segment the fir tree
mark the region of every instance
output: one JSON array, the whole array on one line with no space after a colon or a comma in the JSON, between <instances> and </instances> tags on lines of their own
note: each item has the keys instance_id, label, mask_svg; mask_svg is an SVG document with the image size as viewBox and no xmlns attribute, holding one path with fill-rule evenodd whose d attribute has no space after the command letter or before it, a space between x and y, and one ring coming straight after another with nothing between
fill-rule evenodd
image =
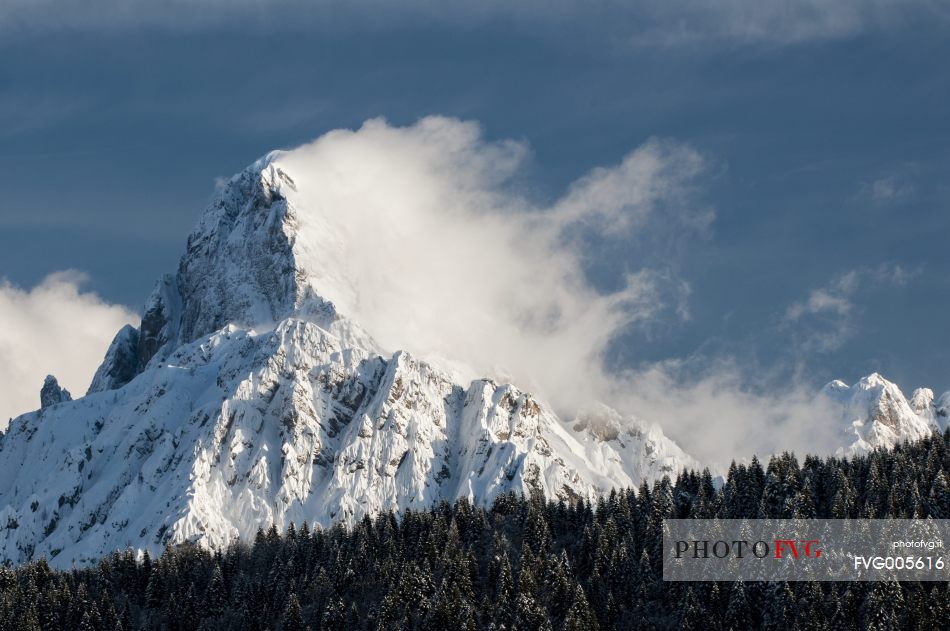
<instances>
[{"instance_id":1,"label":"fir tree","mask_svg":"<svg viewBox=\"0 0 950 631\"><path fill-rule=\"evenodd\" d=\"M950 486L948 483L946 472L941 468L937 473L933 480L927 500L927 504L930 516L936 519L950 519Z\"/></svg>"},{"instance_id":2,"label":"fir tree","mask_svg":"<svg viewBox=\"0 0 950 631\"><path fill-rule=\"evenodd\" d=\"M725 628L730 629L748 629L753 628L753 618L746 592L744 581L735 581L730 590L728 604L725 612L724 621Z\"/></svg>"},{"instance_id":3,"label":"fir tree","mask_svg":"<svg viewBox=\"0 0 950 631\"><path fill-rule=\"evenodd\" d=\"M681 609L679 617L679 628L683 631L697 631L705 626L703 611L695 594L693 587L691 586L686 588L685 595L682 601Z\"/></svg>"},{"instance_id":4,"label":"fir tree","mask_svg":"<svg viewBox=\"0 0 950 631\"><path fill-rule=\"evenodd\" d=\"M291 594L289 599L281 621L281 627L282 631L304 631L305 627L300 604L295 594Z\"/></svg>"},{"instance_id":5,"label":"fir tree","mask_svg":"<svg viewBox=\"0 0 950 631\"><path fill-rule=\"evenodd\" d=\"M468 501L364 519L351 527L339 524L326 529L289 529L283 537L274 529L260 532L255 541L212 553L193 546L169 547L159 558L143 555L140 561L128 550L110 555L92 567L56 572L43 561L0 570L0 629L179 629L280 630L284 628L359 629L482 628L487 629L639 629L702 626L706 629L781 629L950 628L950 597L947 584L923 583L667 583L660 580L662 519L678 514L719 517L777 511L800 516L857 516L881 510L884 514L941 516L945 502L949 433L896 448L847 459L806 457L801 468L792 453L774 457L765 472L758 463L731 466L726 486L717 490L705 472L682 471L673 485L668 478L633 490L616 491L596 503L553 501L506 494L486 511Z\"/></svg>"}]
</instances>

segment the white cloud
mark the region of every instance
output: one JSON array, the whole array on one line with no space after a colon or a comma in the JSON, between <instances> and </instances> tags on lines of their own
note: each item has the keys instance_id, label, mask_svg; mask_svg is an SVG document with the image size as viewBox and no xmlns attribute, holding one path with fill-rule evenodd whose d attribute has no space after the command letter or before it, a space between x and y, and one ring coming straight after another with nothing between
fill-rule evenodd
<instances>
[{"instance_id":1,"label":"white cloud","mask_svg":"<svg viewBox=\"0 0 950 631\"><path fill-rule=\"evenodd\" d=\"M749 459L754 453L761 459L783 451L794 451L800 456L806 453L829 454L842 444L839 425L840 411L833 409L828 399L817 396L814 384L759 371L732 358L690 357L657 363L623 374L613 381L610 402L619 409L635 411L638 416L657 423L689 453L708 466L723 472L731 460Z\"/></svg>"},{"instance_id":2,"label":"white cloud","mask_svg":"<svg viewBox=\"0 0 950 631\"><path fill-rule=\"evenodd\" d=\"M814 398L813 384L779 378L730 358L688 357L619 370L604 361L613 340L622 333L688 317L690 285L670 270L668 259L622 274L613 292L593 287L585 266L605 244L637 244L658 229L665 234L707 235L713 216L700 195L709 162L690 145L651 139L613 166L595 169L577 180L561 197L543 205L524 198L520 176L531 151L522 141L487 141L476 124L432 116L406 128L395 128L378 119L356 131L336 130L279 158L299 184L303 221L318 224L319 240L297 243L317 287L390 349L402 348L457 366L460 360L470 366L469 376L492 374L540 394L566 416L596 400L659 424L689 452L710 463L786 449L826 452L838 446L830 410ZM43 376L52 372L76 395L83 393L113 334L135 315L80 289L81 275L59 272L28 291L0 284L0 419L35 408ZM809 343L832 350L853 324L859 291L875 284L906 284L915 273L893 265L842 273L786 309L782 326L808 331L817 322L828 327Z\"/></svg>"},{"instance_id":3,"label":"white cloud","mask_svg":"<svg viewBox=\"0 0 950 631\"><path fill-rule=\"evenodd\" d=\"M380 120L370 120L359 131L336 130L279 158L298 183L301 228L296 247L319 292L374 335L384 346L470 364L469 377L495 372L541 393L562 408L573 408L581 399L594 398L607 377L601 360L612 338L631 326L644 326L660 317L687 313L682 300L689 286L668 271L646 268L623 274L616 291L605 293L591 287L583 267L591 240L631 239L636 229L654 215L683 233L703 230L712 217L707 209L697 214L690 202L694 181L703 174L703 159L692 147L654 139L627 155L619 165L595 170L575 183L562 198L542 208L518 194L517 178L530 151L523 143L513 141L487 142L476 124L432 116L409 128L395 128Z\"/></svg>"},{"instance_id":4,"label":"white cloud","mask_svg":"<svg viewBox=\"0 0 950 631\"><path fill-rule=\"evenodd\" d=\"M113 336L123 325L137 320L136 316L122 306L107 304L94 294L81 291L80 287L86 278L78 272L68 271L52 274L28 291L0 281L0 428L4 428L9 418L39 407L39 392L46 374L53 374L76 397L84 393Z\"/></svg>"},{"instance_id":5,"label":"white cloud","mask_svg":"<svg viewBox=\"0 0 950 631\"><path fill-rule=\"evenodd\" d=\"M803 351L831 352L838 349L857 332L855 319L856 309L854 298L859 289L870 284L877 286L884 284L899 286L907 284L919 272L907 270L899 265L882 264L876 268L859 268L833 277L827 285L811 290L805 299L791 304L786 310L782 320L783 327L796 330L796 342Z\"/></svg>"},{"instance_id":6,"label":"white cloud","mask_svg":"<svg viewBox=\"0 0 950 631\"><path fill-rule=\"evenodd\" d=\"M789 306L784 317L789 321L797 321L808 315L830 314L835 316L846 317L850 314L854 306L850 299L854 292L858 288L859 276L858 271L851 271L837 276L826 286L812 290L805 301L796 302Z\"/></svg>"},{"instance_id":7,"label":"white cloud","mask_svg":"<svg viewBox=\"0 0 950 631\"><path fill-rule=\"evenodd\" d=\"M617 233L639 228L663 205L672 210L689 226L701 232L706 230L715 218L712 210L692 207L695 201L690 183L708 167L700 153L678 144L654 139L639 150L628 154L619 165L609 168L597 168L572 184L569 191L552 210L557 220L562 223L580 222L597 225L605 232Z\"/></svg>"},{"instance_id":8,"label":"white cloud","mask_svg":"<svg viewBox=\"0 0 950 631\"><path fill-rule=\"evenodd\" d=\"M388 349L402 348L456 367L459 360L470 366L466 376L491 374L539 394L566 416L596 400L659 424L687 450L709 463L788 449L827 452L839 446L828 408L815 398L814 384L780 379L730 358L693 357L621 369L608 365L604 357L618 334L688 317L689 284L670 273L664 260L626 274L615 292L596 290L585 273L585 263L609 243L636 244L654 230L706 234L713 216L699 195L708 164L694 148L669 141L651 140L613 166L590 171L550 204L538 205L518 196L518 177L530 151L519 141L486 142L476 124L430 117L409 128L395 128L375 119L356 131L338 130L278 158L297 183L301 228L298 262L312 275L319 292L336 303L341 312L361 323ZM871 278L900 277L899 267L843 275L791 311L799 318L810 312L848 314L854 285Z\"/></svg>"},{"instance_id":9,"label":"white cloud","mask_svg":"<svg viewBox=\"0 0 950 631\"><path fill-rule=\"evenodd\" d=\"M522 141L486 141L477 125L434 116L407 128L395 128L378 119L356 131L338 130L278 158L298 182L302 217L321 236L312 243L299 242L300 263L314 276L317 288L391 349L403 348L456 366L460 360L471 366L470 375L492 374L540 394L566 416L596 399L660 425L687 450L709 464L787 449L826 452L837 447L830 411L814 398L813 384L780 379L730 358L690 357L617 370L604 359L617 334L688 317L689 284L670 271L668 259L623 274L613 292L593 287L584 266L606 244L636 244L658 229L665 234L707 234L713 217L700 196L708 163L689 145L651 139L613 166L591 170L551 203L539 204L522 197L520 175L531 151ZM53 372L75 395L83 393L114 332L136 316L79 289L80 275L55 274L30 291L0 285L0 397L2 418L36 407L43 376ZM787 309L788 326L819 316L846 320L854 315L856 291L868 283L906 283L914 274L894 265L842 274Z\"/></svg>"}]
</instances>

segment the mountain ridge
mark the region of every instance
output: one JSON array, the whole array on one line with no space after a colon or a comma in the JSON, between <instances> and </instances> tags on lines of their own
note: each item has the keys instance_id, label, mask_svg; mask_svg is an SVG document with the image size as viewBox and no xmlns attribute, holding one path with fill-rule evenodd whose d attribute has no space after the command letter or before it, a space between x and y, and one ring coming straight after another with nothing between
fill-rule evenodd
<instances>
[{"instance_id":1,"label":"mountain ridge","mask_svg":"<svg viewBox=\"0 0 950 631\"><path fill-rule=\"evenodd\" d=\"M592 500L613 488L634 486L701 465L654 425L597 403L564 420L540 397L489 378L461 380L455 372L405 350L387 350L337 306L359 299L345 270L322 264L345 254L340 234L322 233L319 215L294 201L300 184L279 164L282 153L274 151L230 179L212 200L189 237L177 272L161 278L146 302L139 328L126 325L116 334L85 396L71 401L49 382L43 408L14 419L0 443L0 558L18 562L44 556L59 567L91 562L112 550L130 547L157 553L168 544L193 542L216 550L274 524L281 530L292 522L325 526L385 511L424 508L440 500L467 499L486 506L501 493L539 491L551 498ZM935 403L932 391L916 390L909 402L895 385L874 374L851 386L834 381L821 391L841 408L841 451L853 453L916 438L946 423L950 394Z\"/></svg>"},{"instance_id":2,"label":"mountain ridge","mask_svg":"<svg viewBox=\"0 0 950 631\"><path fill-rule=\"evenodd\" d=\"M878 448L891 448L901 442L917 440L933 433L945 430L950 412L950 393L946 393L935 402L933 391L928 388L916 388L909 400L897 385L877 373L872 373L850 386L839 380L830 381L821 391L821 395L829 399L839 406L840 418L836 420L840 423L843 445L837 449L837 455L858 454Z\"/></svg>"},{"instance_id":3,"label":"mountain ridge","mask_svg":"<svg viewBox=\"0 0 950 631\"><path fill-rule=\"evenodd\" d=\"M318 236L332 249L339 235L301 234L319 227L319 220L289 199L298 184L274 160L283 154L272 153L232 178L217 194L189 237L177 273L161 278L147 301L140 326L121 328L110 346L85 398L52 404L14 419L0 441L0 557L17 563L44 555L59 567L90 562L114 549L130 547L157 553L167 544L191 542L217 549L273 524L282 529L293 521L325 526L384 511L426 507L439 500L465 498L486 505L500 493L541 491L550 498L591 500L615 487L635 486L698 464L656 427L598 405L571 422L563 422L544 401L514 386L480 378L463 385L453 375L404 350L387 351L322 295L324 285L345 304L350 287L344 274L315 266L328 252L313 256Z\"/></svg>"}]
</instances>

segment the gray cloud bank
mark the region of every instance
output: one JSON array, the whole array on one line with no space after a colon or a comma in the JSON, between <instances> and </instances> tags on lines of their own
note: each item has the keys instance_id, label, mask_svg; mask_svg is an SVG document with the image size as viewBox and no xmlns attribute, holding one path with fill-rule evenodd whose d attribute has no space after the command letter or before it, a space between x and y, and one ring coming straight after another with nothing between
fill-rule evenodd
<instances>
[{"instance_id":1,"label":"gray cloud bank","mask_svg":"<svg viewBox=\"0 0 950 631\"><path fill-rule=\"evenodd\" d=\"M422 0L354 0L350 2L289 0L93 0L86 2L54 0L8 0L0 5L0 29L96 29L154 27L178 31L238 25L272 29L291 28L316 28L344 24L356 27L386 27L402 21L409 24L421 20L442 25L484 23L501 20L531 27L570 24L572 28L594 27L612 38L637 44L668 45L714 40L782 44L842 38L864 33L924 25L946 25L950 19L950 7L938 0L840 0L832 3L821 0L698 0L625 2L616 0L594 3L571 0L511 2L496 0L477 2Z\"/></svg>"}]
</instances>

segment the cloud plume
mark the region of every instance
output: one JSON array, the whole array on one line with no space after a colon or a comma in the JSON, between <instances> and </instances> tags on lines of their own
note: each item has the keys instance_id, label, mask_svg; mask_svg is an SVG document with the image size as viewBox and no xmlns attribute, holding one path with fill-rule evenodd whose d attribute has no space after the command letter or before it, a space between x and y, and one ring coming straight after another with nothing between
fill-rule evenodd
<instances>
[{"instance_id":1,"label":"cloud plume","mask_svg":"<svg viewBox=\"0 0 950 631\"><path fill-rule=\"evenodd\" d=\"M487 140L478 124L431 116L409 127L395 127L378 118L355 130L337 130L274 158L295 178L297 193L286 192L298 209L297 264L321 294L365 328L388 350L405 349L450 369L463 379L488 375L534 392L553 405L565 419L596 401L659 425L688 451L710 465L784 450L828 452L838 447L834 411L815 397L815 385L726 355L680 357L650 363L638 361L636 346L624 353L624 366L610 359L619 337L625 343L660 323L668 327L689 317L690 283L676 272L677 242L711 237L715 215L703 198L711 161L689 144L652 138L616 162L581 175L552 200L535 195L525 176L532 152L523 141ZM0 283L0 415L5 418L37 407L39 387L45 374L54 373L75 395L83 393L114 332L136 315L81 289L82 274L64 272L51 275L30 291ZM858 288L876 283L902 284L913 275L899 267L883 266L841 274L788 308L784 320L797 327L822 317L846 321L854 315ZM641 244L661 241L667 247L611 266L602 260L623 249L636 254Z\"/></svg>"},{"instance_id":2,"label":"cloud plume","mask_svg":"<svg viewBox=\"0 0 950 631\"><path fill-rule=\"evenodd\" d=\"M113 336L125 324L137 321L137 317L122 306L107 304L95 294L81 291L81 284L87 279L79 272L67 271L51 274L30 290L24 290L4 281L0 283L0 403L0 428L5 428L9 418L39 407L39 390L47 373L56 375L61 384L77 396L84 393Z\"/></svg>"},{"instance_id":3,"label":"cloud plume","mask_svg":"<svg viewBox=\"0 0 950 631\"><path fill-rule=\"evenodd\" d=\"M689 283L672 272L667 258L647 259L639 269L618 270L610 291L593 282L588 267L610 243L634 248L658 229L669 238L708 235L715 215L701 199L710 161L691 146L666 140L651 139L616 163L582 175L555 200L543 204L519 193L526 188L520 176L531 152L521 141L487 141L476 124L432 116L410 127L394 127L381 120L370 120L356 131L337 130L277 158L299 185L293 201L301 210L296 250L317 291L366 328L386 349L407 349L456 370L462 378L489 375L515 383L542 396L566 417L597 400L661 425L690 452L709 463L784 450L834 450L828 410L815 400L814 384L769 379L766 373L727 357L697 357L617 367L606 360L619 335L688 317Z\"/></svg>"},{"instance_id":4,"label":"cloud plume","mask_svg":"<svg viewBox=\"0 0 950 631\"><path fill-rule=\"evenodd\" d=\"M687 199L705 161L692 147L654 139L627 155L620 164L591 171L552 204L536 204L518 193L518 176L530 152L522 142L485 140L476 124L432 116L409 128L396 128L379 119L370 121L357 131L334 131L279 158L300 185L296 202L303 209L297 247L318 291L368 330L388 349L401 348L471 366L468 376L494 372L540 391L561 407L571 407L606 380L602 358L612 338L621 331L671 314L658 295L682 292L682 282L661 271L647 267L620 275L616 291L600 292L590 284L583 264L591 240L631 239L636 228L658 213L684 231L709 223L709 212L694 213Z\"/></svg>"}]
</instances>

